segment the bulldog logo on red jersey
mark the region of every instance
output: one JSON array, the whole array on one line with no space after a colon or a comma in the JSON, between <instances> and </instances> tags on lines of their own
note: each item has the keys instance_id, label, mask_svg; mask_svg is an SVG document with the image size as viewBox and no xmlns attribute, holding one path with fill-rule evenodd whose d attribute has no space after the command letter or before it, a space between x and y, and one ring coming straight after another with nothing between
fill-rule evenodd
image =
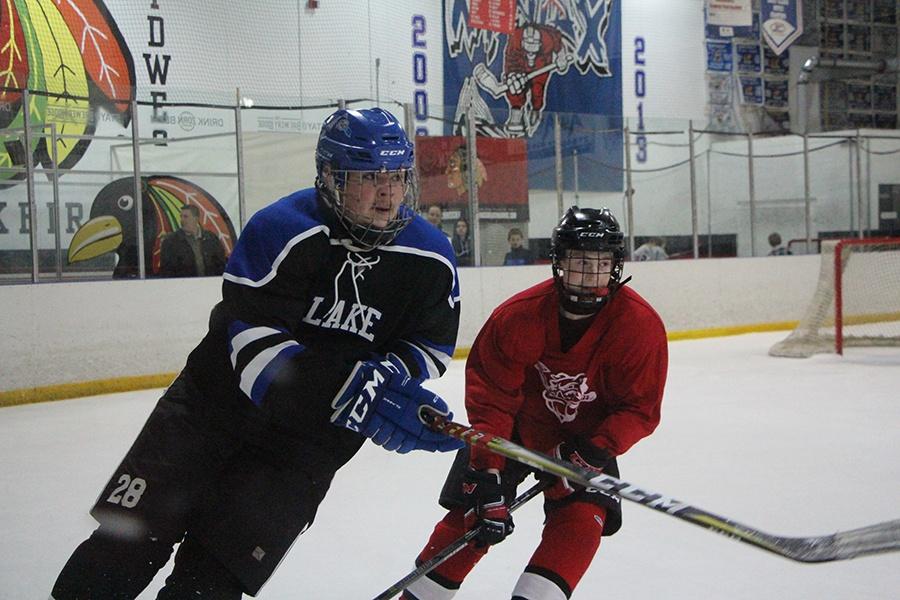
<instances>
[{"instance_id":1,"label":"bulldog logo on red jersey","mask_svg":"<svg viewBox=\"0 0 900 600\"><path fill-rule=\"evenodd\" d=\"M552 373L546 365L539 361L534 365L541 378L544 388L542 395L548 409L558 418L561 423L572 422L577 416L579 405L584 402L593 402L598 395L589 389L584 372L572 376L566 373Z\"/></svg>"}]
</instances>

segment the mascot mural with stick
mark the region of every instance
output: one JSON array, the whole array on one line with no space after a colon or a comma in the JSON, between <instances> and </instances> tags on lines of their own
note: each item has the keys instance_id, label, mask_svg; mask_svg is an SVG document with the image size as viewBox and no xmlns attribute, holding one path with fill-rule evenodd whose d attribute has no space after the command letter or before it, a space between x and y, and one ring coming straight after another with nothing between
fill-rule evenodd
<instances>
[{"instance_id":1,"label":"mascot mural with stick","mask_svg":"<svg viewBox=\"0 0 900 600\"><path fill-rule=\"evenodd\" d=\"M565 74L573 57L564 48L560 31L554 27L532 23L514 29L508 40L504 55L503 84L498 81L484 63L478 63L472 72L478 86L495 98L505 97L510 109L505 131L511 137L520 137L534 131L539 123L545 103L547 85L552 73Z\"/></svg>"},{"instance_id":2,"label":"mascot mural with stick","mask_svg":"<svg viewBox=\"0 0 900 600\"><path fill-rule=\"evenodd\" d=\"M598 106L577 105L598 98L596 91L587 88L596 85L598 79L612 77L606 39L609 29L613 0L516 0L515 27L508 33L472 28L468 25L468 0L447 0L445 16L445 28L449 58L456 61L461 81L459 86L445 85L445 95L459 94L447 98L447 106L457 106L454 123L461 123L465 114L470 113L476 118L480 134L495 137L532 137L540 126L544 112L548 107L548 93L553 86L566 87L566 97L571 92L578 97L571 106L550 106L549 110L576 112L600 112ZM575 81L565 78L573 70L577 72ZM494 116L505 112L505 120Z\"/></svg>"}]
</instances>

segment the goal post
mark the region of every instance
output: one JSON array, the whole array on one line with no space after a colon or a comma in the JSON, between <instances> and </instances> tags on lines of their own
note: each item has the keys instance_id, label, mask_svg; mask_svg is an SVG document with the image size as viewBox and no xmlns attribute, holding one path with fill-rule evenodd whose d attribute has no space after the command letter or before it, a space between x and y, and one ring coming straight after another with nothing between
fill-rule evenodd
<instances>
[{"instance_id":1,"label":"goal post","mask_svg":"<svg viewBox=\"0 0 900 600\"><path fill-rule=\"evenodd\" d=\"M900 238L862 238L823 241L821 247L821 265L817 288L798 325L787 338L773 345L768 352L771 356L794 357L808 357L818 353L836 352L841 355L846 346L900 346Z\"/></svg>"}]
</instances>

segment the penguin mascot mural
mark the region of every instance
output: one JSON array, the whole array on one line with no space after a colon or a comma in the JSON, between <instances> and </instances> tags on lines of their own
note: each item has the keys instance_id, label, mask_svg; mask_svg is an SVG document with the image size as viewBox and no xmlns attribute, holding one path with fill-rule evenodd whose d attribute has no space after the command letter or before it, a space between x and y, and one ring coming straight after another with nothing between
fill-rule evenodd
<instances>
[{"instance_id":1,"label":"penguin mascot mural","mask_svg":"<svg viewBox=\"0 0 900 600\"><path fill-rule=\"evenodd\" d=\"M145 273L147 277L158 276L160 271L160 251L163 237L179 229L180 209L187 204L194 204L200 209L200 226L214 234L222 245L226 257L230 255L236 238L234 227L227 213L214 197L194 183L173 176L149 176L141 178ZM118 258L113 274L114 279L139 277L137 222L137 204L134 199L134 178L122 178L108 184L101 190L92 203L89 220L77 230L68 249L69 264L94 258L113 251Z\"/></svg>"}]
</instances>

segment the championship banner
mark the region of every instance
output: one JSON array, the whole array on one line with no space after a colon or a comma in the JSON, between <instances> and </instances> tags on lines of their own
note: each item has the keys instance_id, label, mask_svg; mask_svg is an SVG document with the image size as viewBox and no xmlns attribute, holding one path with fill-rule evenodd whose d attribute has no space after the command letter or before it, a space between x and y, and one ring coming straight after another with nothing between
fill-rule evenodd
<instances>
[{"instance_id":1,"label":"championship banner","mask_svg":"<svg viewBox=\"0 0 900 600\"><path fill-rule=\"evenodd\" d=\"M752 11L752 0L706 0L705 13L706 18L705 27L707 39L720 40L735 38L758 38L759 28L758 14Z\"/></svg>"},{"instance_id":2,"label":"championship banner","mask_svg":"<svg viewBox=\"0 0 900 600\"><path fill-rule=\"evenodd\" d=\"M707 55L707 70L719 72L731 72L733 68L732 43L728 42L706 41Z\"/></svg>"},{"instance_id":3,"label":"championship banner","mask_svg":"<svg viewBox=\"0 0 900 600\"><path fill-rule=\"evenodd\" d=\"M763 37L768 45L776 55L781 55L803 32L802 9L802 0L761 0L760 7Z\"/></svg>"},{"instance_id":4,"label":"championship banner","mask_svg":"<svg viewBox=\"0 0 900 600\"><path fill-rule=\"evenodd\" d=\"M748 77L742 76L738 78L740 79L741 100L742 104L747 104L761 106L764 100L763 91L763 81L761 77Z\"/></svg>"},{"instance_id":5,"label":"championship banner","mask_svg":"<svg viewBox=\"0 0 900 600\"><path fill-rule=\"evenodd\" d=\"M789 86L787 79L767 79L765 82L765 106L775 108L788 108L788 103Z\"/></svg>"},{"instance_id":6,"label":"championship banner","mask_svg":"<svg viewBox=\"0 0 900 600\"><path fill-rule=\"evenodd\" d=\"M578 175L579 189L594 191L618 191L622 189L622 158L621 9L619 0L516 0L511 33L471 28L473 11L483 11L484 2L473 0L444 0L444 107L447 135L461 135L468 115L474 117L478 135L495 138L523 138L527 140L529 179L532 188L554 189L554 112L560 115L566 189L573 189L572 155L576 149L584 167Z\"/></svg>"},{"instance_id":7,"label":"championship banner","mask_svg":"<svg viewBox=\"0 0 900 600\"><path fill-rule=\"evenodd\" d=\"M469 27L477 29L487 29L506 34L512 33L514 27L515 13L515 0L471 0L469 19Z\"/></svg>"},{"instance_id":8,"label":"championship banner","mask_svg":"<svg viewBox=\"0 0 900 600\"><path fill-rule=\"evenodd\" d=\"M760 73L762 70L762 62L760 46L755 44L735 44L734 51L736 56L737 70L744 73Z\"/></svg>"},{"instance_id":9,"label":"championship banner","mask_svg":"<svg viewBox=\"0 0 900 600\"><path fill-rule=\"evenodd\" d=\"M420 137L416 139L416 156L419 178L420 206L425 207L432 204L438 204L445 208L458 207L464 209L468 206L468 158L465 138L458 136ZM519 206L528 207L527 149L525 139L480 138L477 142L478 159L475 168L475 181L478 188L479 206L486 209Z\"/></svg>"}]
</instances>

